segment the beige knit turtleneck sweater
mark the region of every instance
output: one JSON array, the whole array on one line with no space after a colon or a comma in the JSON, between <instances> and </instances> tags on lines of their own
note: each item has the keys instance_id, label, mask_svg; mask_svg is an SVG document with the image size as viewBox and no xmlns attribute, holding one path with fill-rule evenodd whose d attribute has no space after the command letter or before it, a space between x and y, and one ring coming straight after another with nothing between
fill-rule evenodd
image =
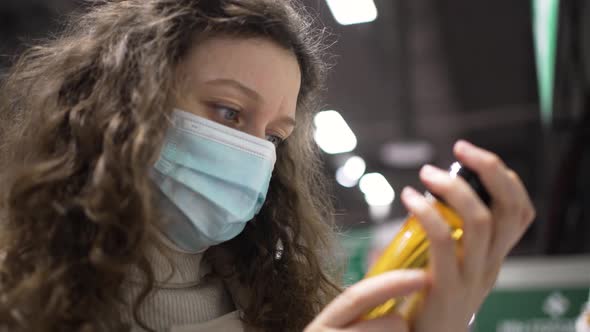
<instances>
[{"instance_id":1,"label":"beige knit turtleneck sweater","mask_svg":"<svg viewBox=\"0 0 590 332\"><path fill-rule=\"evenodd\" d=\"M235 306L221 279L211 272L211 268L202 261L203 253L193 254L184 252L175 246L161 234L158 234L162 246L153 246L148 255L154 271L156 282L155 290L151 293L140 308L140 319L155 331L169 331L173 332L190 331L242 331L241 325ZM136 271L130 274L129 282L125 284L128 301L135 298L142 288L139 275ZM122 313L124 320L132 324L132 332L146 331L134 322L132 311Z\"/></svg>"}]
</instances>

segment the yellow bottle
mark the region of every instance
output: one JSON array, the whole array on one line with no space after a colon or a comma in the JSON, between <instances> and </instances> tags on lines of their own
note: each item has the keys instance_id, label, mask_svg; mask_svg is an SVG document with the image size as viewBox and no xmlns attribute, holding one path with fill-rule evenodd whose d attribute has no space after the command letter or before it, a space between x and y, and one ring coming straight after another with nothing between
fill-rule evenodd
<instances>
[{"instance_id":1,"label":"yellow bottle","mask_svg":"<svg viewBox=\"0 0 590 332\"><path fill-rule=\"evenodd\" d=\"M428 256L429 242L424 231L416 217L410 215L394 238L365 276L366 279L381 273L398 269L416 269L425 268L428 263ZM405 297L392 299L376 307L365 314L364 319L373 319L395 311L407 319L411 319L422 297L422 292ZM433 205L448 224L452 238L456 240L457 246L457 254L461 255L461 240L463 233L463 223L459 216L440 199L428 193L427 196ZM450 168L451 176L462 176L470 185L485 203L489 204L490 198L488 194L475 173L456 162Z\"/></svg>"}]
</instances>

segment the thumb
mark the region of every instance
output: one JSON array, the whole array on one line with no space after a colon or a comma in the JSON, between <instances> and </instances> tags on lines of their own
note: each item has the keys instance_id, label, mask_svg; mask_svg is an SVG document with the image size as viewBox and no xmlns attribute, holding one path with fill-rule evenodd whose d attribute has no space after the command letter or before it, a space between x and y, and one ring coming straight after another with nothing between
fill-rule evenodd
<instances>
[{"instance_id":1,"label":"thumb","mask_svg":"<svg viewBox=\"0 0 590 332\"><path fill-rule=\"evenodd\" d=\"M357 320L362 314L392 298L402 296L422 289L426 284L426 275L424 271L418 270L401 270L381 274L361 281L347 289L337 297L320 313L316 319L316 323L326 327L338 328L343 327Z\"/></svg>"},{"instance_id":2,"label":"thumb","mask_svg":"<svg viewBox=\"0 0 590 332\"><path fill-rule=\"evenodd\" d=\"M369 332L386 331L405 332L409 332L409 328L408 323L403 317L397 314L393 313L377 318L360 322L347 327L345 331L348 332Z\"/></svg>"}]
</instances>

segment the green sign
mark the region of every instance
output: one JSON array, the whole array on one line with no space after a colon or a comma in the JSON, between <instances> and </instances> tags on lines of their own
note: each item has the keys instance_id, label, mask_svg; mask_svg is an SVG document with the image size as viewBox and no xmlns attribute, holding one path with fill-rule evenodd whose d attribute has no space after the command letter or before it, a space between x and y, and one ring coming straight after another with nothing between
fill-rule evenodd
<instances>
[{"instance_id":1,"label":"green sign","mask_svg":"<svg viewBox=\"0 0 590 332\"><path fill-rule=\"evenodd\" d=\"M558 23L559 0L532 0L533 12L533 26L536 61L539 93L542 119L544 124L549 124L551 120L553 101L556 51Z\"/></svg>"},{"instance_id":2,"label":"green sign","mask_svg":"<svg viewBox=\"0 0 590 332\"><path fill-rule=\"evenodd\" d=\"M477 315L473 331L478 332L575 332L575 323L583 308L585 303L588 299L588 287L580 287L578 288L561 288L496 290L491 293Z\"/></svg>"},{"instance_id":3,"label":"green sign","mask_svg":"<svg viewBox=\"0 0 590 332\"><path fill-rule=\"evenodd\" d=\"M347 254L348 260L347 268L344 277L344 285L351 285L361 280L366 272L367 266L367 260L368 254L371 248L371 243L372 233L370 228L367 227L350 230L340 235L341 245Z\"/></svg>"}]
</instances>

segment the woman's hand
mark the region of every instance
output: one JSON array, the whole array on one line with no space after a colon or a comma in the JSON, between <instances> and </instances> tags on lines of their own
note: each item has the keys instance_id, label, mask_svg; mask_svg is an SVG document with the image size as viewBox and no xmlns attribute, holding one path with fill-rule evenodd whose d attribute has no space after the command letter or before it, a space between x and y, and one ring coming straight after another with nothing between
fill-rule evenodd
<instances>
[{"instance_id":1,"label":"woman's hand","mask_svg":"<svg viewBox=\"0 0 590 332\"><path fill-rule=\"evenodd\" d=\"M359 321L359 317L374 307L392 298L412 293L420 290L426 285L426 274L422 271L405 270L389 272L361 281L347 289L335 299L306 327L305 332L335 331L358 332L364 331L371 332L408 332L409 328L404 319L397 315L393 314L369 321Z\"/></svg>"},{"instance_id":2,"label":"woman's hand","mask_svg":"<svg viewBox=\"0 0 590 332\"><path fill-rule=\"evenodd\" d=\"M412 332L457 332L466 331L469 320L478 309L494 284L503 261L512 247L516 244L534 218L535 212L526 190L518 176L511 170L494 154L461 140L455 145L454 152L459 161L465 166L476 172L492 198L490 208L486 207L467 183L460 177L453 178L445 171L426 165L419 174L429 191L441 197L460 215L464 222L463 247L463 258L456 258L455 244L450 235L448 227L437 212L422 195L407 187L402 194L402 199L409 212L417 216L426 232L431 243L430 249L429 286L425 299L412 324Z\"/></svg>"},{"instance_id":3,"label":"woman's hand","mask_svg":"<svg viewBox=\"0 0 590 332\"><path fill-rule=\"evenodd\" d=\"M477 173L492 198L491 207L486 207L476 194L461 177L453 178L445 171L426 165L420 173L421 178L430 191L441 197L460 215L464 222L463 247L463 258L456 257L455 243L450 234L447 224L427 199L413 189L407 188L402 192L402 199L409 212L419 219L430 241L430 265L427 272L407 271L390 272L361 281L348 289L327 306L313 322L306 328L305 332L335 331L444 332L466 332L469 320L479 307L493 286L504 258L524 233L534 218L535 212L528 195L519 177L494 154L462 141L456 144L454 150L456 156L461 163ZM399 316L394 314L368 321L359 321L360 315L391 298L414 292L428 286L424 300L416 315L411 327Z\"/></svg>"}]
</instances>

